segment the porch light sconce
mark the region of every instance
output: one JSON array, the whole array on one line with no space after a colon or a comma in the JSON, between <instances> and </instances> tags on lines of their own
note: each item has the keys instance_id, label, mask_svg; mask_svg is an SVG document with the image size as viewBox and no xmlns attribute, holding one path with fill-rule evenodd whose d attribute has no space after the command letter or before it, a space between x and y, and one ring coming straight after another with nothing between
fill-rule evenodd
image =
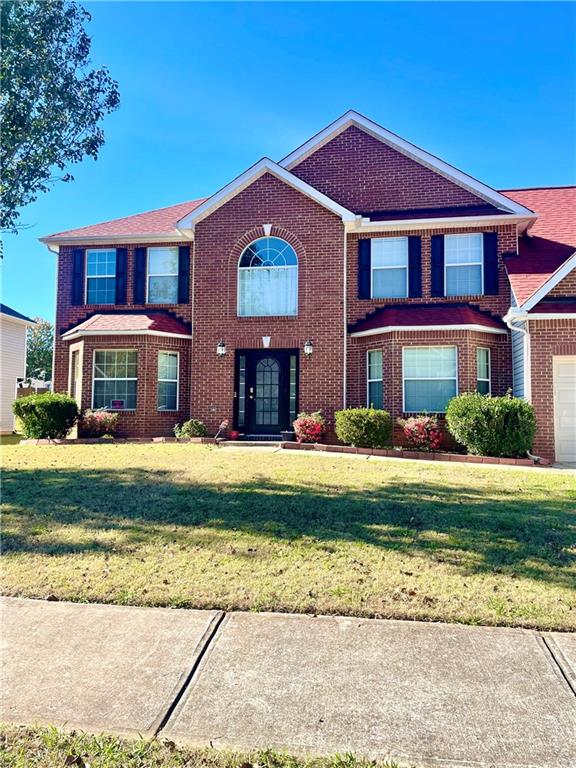
<instances>
[{"instance_id":1,"label":"porch light sconce","mask_svg":"<svg viewBox=\"0 0 576 768\"><path fill-rule=\"evenodd\" d=\"M307 340L304 344L303 349L304 353L308 358L312 355L314 347L313 348L313 343L311 340Z\"/></svg>"},{"instance_id":2,"label":"porch light sconce","mask_svg":"<svg viewBox=\"0 0 576 768\"><path fill-rule=\"evenodd\" d=\"M217 344L216 349L216 353L219 358L225 357L226 353L226 345L225 341L221 339Z\"/></svg>"}]
</instances>

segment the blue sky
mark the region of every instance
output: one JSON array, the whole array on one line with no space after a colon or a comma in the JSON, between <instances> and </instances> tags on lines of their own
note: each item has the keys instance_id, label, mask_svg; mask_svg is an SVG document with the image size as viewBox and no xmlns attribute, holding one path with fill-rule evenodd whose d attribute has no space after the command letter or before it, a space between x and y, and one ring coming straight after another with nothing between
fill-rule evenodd
<instances>
[{"instance_id":1,"label":"blue sky","mask_svg":"<svg viewBox=\"0 0 576 768\"><path fill-rule=\"evenodd\" d=\"M90 160L71 168L76 182L58 185L22 212L21 222L30 226L16 236L5 236L2 301L24 313L54 319L55 257L36 240L42 235L205 196L215 191L264 155L278 160L351 107L495 188L570 184L575 182L576 7L571 3L534 2L492 3L216 3L104 2L84 4L92 12L93 64L107 66L120 85L121 108L105 120L106 143L97 162Z\"/></svg>"}]
</instances>

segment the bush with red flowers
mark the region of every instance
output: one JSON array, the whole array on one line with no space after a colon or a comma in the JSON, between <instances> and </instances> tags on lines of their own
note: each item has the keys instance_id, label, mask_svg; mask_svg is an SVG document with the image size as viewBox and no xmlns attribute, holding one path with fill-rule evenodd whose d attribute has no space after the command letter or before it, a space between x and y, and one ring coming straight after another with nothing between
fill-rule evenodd
<instances>
[{"instance_id":1,"label":"bush with red flowers","mask_svg":"<svg viewBox=\"0 0 576 768\"><path fill-rule=\"evenodd\" d=\"M97 438L105 436L115 437L119 415L111 412L96 410L98 411L86 410L82 415L79 424L79 433L82 437Z\"/></svg>"},{"instance_id":2,"label":"bush with red flowers","mask_svg":"<svg viewBox=\"0 0 576 768\"><path fill-rule=\"evenodd\" d=\"M299 414L293 425L298 443L314 443L318 442L323 438L326 429L325 420L320 410L310 414L304 412Z\"/></svg>"},{"instance_id":3,"label":"bush with red flowers","mask_svg":"<svg viewBox=\"0 0 576 768\"><path fill-rule=\"evenodd\" d=\"M404 435L410 447L424 451L433 451L440 448L442 441L443 432L435 416L424 415L420 415L404 419L398 419L398 423L402 427Z\"/></svg>"}]
</instances>

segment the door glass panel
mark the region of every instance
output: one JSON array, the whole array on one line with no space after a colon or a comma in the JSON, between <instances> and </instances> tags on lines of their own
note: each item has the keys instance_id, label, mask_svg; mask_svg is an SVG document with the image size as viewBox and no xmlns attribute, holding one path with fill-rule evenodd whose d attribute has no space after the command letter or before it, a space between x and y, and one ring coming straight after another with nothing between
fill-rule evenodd
<instances>
[{"instance_id":1,"label":"door glass panel","mask_svg":"<svg viewBox=\"0 0 576 768\"><path fill-rule=\"evenodd\" d=\"M245 427L246 411L246 357L242 354L239 358L239 370L238 393L238 427Z\"/></svg>"},{"instance_id":2,"label":"door glass panel","mask_svg":"<svg viewBox=\"0 0 576 768\"><path fill-rule=\"evenodd\" d=\"M279 422L279 392L280 366L277 360L273 358L264 358L257 363L256 370L255 415L256 425L260 426L269 425L277 425Z\"/></svg>"},{"instance_id":3,"label":"door glass panel","mask_svg":"<svg viewBox=\"0 0 576 768\"><path fill-rule=\"evenodd\" d=\"M297 380L296 355L290 355L290 364L289 387L289 426L291 427L293 422L296 418L297 414L296 412Z\"/></svg>"}]
</instances>

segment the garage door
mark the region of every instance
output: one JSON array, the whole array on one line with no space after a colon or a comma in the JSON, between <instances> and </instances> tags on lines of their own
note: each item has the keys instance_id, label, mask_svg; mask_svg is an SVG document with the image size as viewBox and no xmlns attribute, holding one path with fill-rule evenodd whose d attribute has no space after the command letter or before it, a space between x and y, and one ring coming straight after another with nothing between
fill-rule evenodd
<instances>
[{"instance_id":1,"label":"garage door","mask_svg":"<svg viewBox=\"0 0 576 768\"><path fill-rule=\"evenodd\" d=\"M576 356L568 357L554 357L554 396L555 428L556 460L562 462L576 462Z\"/></svg>"}]
</instances>

